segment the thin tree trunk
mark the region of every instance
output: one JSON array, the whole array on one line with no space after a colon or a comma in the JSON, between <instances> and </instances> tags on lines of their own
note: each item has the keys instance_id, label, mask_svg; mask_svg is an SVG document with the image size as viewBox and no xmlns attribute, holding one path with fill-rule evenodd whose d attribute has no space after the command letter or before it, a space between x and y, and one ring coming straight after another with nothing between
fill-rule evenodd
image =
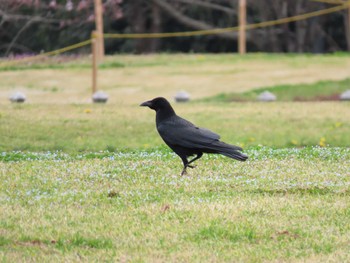
<instances>
[{"instance_id":1,"label":"thin tree trunk","mask_svg":"<svg viewBox=\"0 0 350 263\"><path fill-rule=\"evenodd\" d=\"M347 50L350 51L350 6L347 11L348 12L343 12L344 22L344 26L346 39L347 45Z\"/></svg>"},{"instance_id":2,"label":"thin tree trunk","mask_svg":"<svg viewBox=\"0 0 350 263\"><path fill-rule=\"evenodd\" d=\"M301 21L296 22L296 40L297 52L301 53L305 51L305 40L307 28L307 23L305 20L301 20ZM305 13L304 12L304 1L300 0L302 1L298 1L296 9L296 13L297 15Z\"/></svg>"},{"instance_id":3,"label":"thin tree trunk","mask_svg":"<svg viewBox=\"0 0 350 263\"><path fill-rule=\"evenodd\" d=\"M154 3L152 5L152 21L151 32L153 33L157 33L162 32L161 23L162 25L161 12L161 11L158 5ZM150 40L149 51L153 53L159 50L159 49L161 45L161 41L159 38L155 38Z\"/></svg>"},{"instance_id":4,"label":"thin tree trunk","mask_svg":"<svg viewBox=\"0 0 350 263\"><path fill-rule=\"evenodd\" d=\"M133 9L133 21L134 21L131 25L134 34L135 33L145 33L145 29L146 22L145 17L146 17L143 11L144 9L140 7L140 4L138 0L133 0L132 11ZM142 39L135 39L135 45L134 43L135 49L135 53L139 54L140 53L144 53L146 46L145 39L140 38Z\"/></svg>"}]
</instances>

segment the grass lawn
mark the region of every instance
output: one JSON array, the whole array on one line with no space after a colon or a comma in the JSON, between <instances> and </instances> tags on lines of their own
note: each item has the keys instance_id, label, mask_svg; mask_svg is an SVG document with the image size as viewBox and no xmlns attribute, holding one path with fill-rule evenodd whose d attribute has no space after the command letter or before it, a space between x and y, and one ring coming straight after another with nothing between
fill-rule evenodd
<instances>
[{"instance_id":1,"label":"grass lawn","mask_svg":"<svg viewBox=\"0 0 350 263\"><path fill-rule=\"evenodd\" d=\"M145 262L166 261L179 262L238 261L253 262L274 261L349 262L350 171L350 152L348 148L332 148L274 149L263 147L247 150L250 159L244 164L223 157L207 156L198 162L198 167L190 170L187 176L180 177L181 166L179 158L163 149L123 153L112 153L106 152L86 154L44 153L4 153L0 156L1 202L1 249L0 254L4 262L43 261L128 261Z\"/></svg>"},{"instance_id":2,"label":"grass lawn","mask_svg":"<svg viewBox=\"0 0 350 263\"><path fill-rule=\"evenodd\" d=\"M242 57L234 55L164 55L108 57L100 67L98 86L110 95L108 104L90 104L90 61L85 58L61 64L56 58L37 64L22 66L0 67L0 258L2 262L74 262L78 261L171 262L349 262L350 226L350 124L349 120L350 104L346 102L294 102L293 98L305 89L306 97L311 98L320 93L331 94L346 90L349 83L350 55L344 54L319 56L307 55L278 55L252 54ZM164 145L155 130L155 112L138 106L142 102L157 96L165 96L170 99L182 88L191 93L193 100L189 103L172 104L178 114L199 126L208 128L220 134L223 141L242 146L250 157L244 164L222 156L206 155L196 162L197 168L188 170L187 176L181 176L182 161ZM252 102L258 92L266 89L277 92L282 101L267 103ZM23 104L11 104L7 97L16 89L26 93L28 100ZM248 102L232 102L236 97L247 98Z\"/></svg>"},{"instance_id":3,"label":"grass lawn","mask_svg":"<svg viewBox=\"0 0 350 263\"><path fill-rule=\"evenodd\" d=\"M35 151L52 151L61 150L67 152L97 151L101 150L118 151L153 148L163 144L155 128L155 112L135 104L131 105L66 105L62 104L42 105L31 104L15 105L0 105L0 132L2 139L0 143L0 151L24 150ZM261 103L206 103L174 104L175 109L179 115L184 117L201 127L208 128L220 134L223 140L233 144L238 144L244 147L263 145L274 147L290 147L313 146L319 145L321 140L324 140L323 145L336 146L350 146L350 128L349 117L350 104L343 102L291 102Z\"/></svg>"},{"instance_id":4,"label":"grass lawn","mask_svg":"<svg viewBox=\"0 0 350 263\"><path fill-rule=\"evenodd\" d=\"M310 84L279 85L270 87L264 87L240 93L223 93L216 95L212 97L202 99L202 101L230 102L231 101L256 101L259 94L265 91L271 92L276 96L278 101L335 101L340 99L340 96L344 91L349 90L350 84L350 78L339 81L322 81Z\"/></svg>"},{"instance_id":5,"label":"grass lawn","mask_svg":"<svg viewBox=\"0 0 350 263\"><path fill-rule=\"evenodd\" d=\"M193 99L197 99L209 97L222 93L240 93L264 87L292 84L310 84L322 81L337 81L349 78L350 57L347 53L324 55L303 55L263 54L257 53L244 56L229 54L208 55L204 54L169 54L134 56L128 55L109 56L100 66L98 82L98 88L107 92L110 96L109 104L134 104L149 98L160 96L171 98L180 90L185 90L191 94ZM0 104L8 104L8 98L12 92L19 90L25 93L28 98L28 103L57 103L61 104L74 103L89 103L91 98L91 62L88 57L68 62L62 61L57 57L42 63L24 66L20 65L5 69L0 62Z\"/></svg>"}]
</instances>

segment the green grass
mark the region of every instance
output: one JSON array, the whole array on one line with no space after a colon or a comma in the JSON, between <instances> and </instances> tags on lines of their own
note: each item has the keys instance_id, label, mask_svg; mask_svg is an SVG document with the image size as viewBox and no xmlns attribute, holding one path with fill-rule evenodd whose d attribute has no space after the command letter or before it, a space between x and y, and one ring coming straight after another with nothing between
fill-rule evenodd
<instances>
[{"instance_id":1,"label":"green grass","mask_svg":"<svg viewBox=\"0 0 350 263\"><path fill-rule=\"evenodd\" d=\"M123 260L140 262L169 261L173 262L234 261L256 262L273 261L349 261L348 245L350 241L349 237L350 195L348 170L350 157L350 149L310 147L301 149L274 149L266 147L248 148L249 161L241 163L219 156L206 156L197 162L198 167L190 170L187 176L180 177L181 160L165 149L154 149L150 151L85 153L81 154L69 154L61 152L10 152L0 155L1 198L0 215L1 237L0 241L2 262L25 261L116 261Z\"/></svg>"},{"instance_id":2,"label":"green grass","mask_svg":"<svg viewBox=\"0 0 350 263\"><path fill-rule=\"evenodd\" d=\"M263 87L245 92L239 93L223 93L207 98L201 99L201 101L210 102L221 102L244 101L256 101L259 94L265 91L268 91L276 95L278 101L311 101L334 100L338 100L341 93L349 89L350 85L350 78L344 80L338 81L322 81L311 84L285 85L278 85L270 87Z\"/></svg>"},{"instance_id":3,"label":"green grass","mask_svg":"<svg viewBox=\"0 0 350 263\"><path fill-rule=\"evenodd\" d=\"M137 149L146 149L164 145L155 128L155 112L137 105L108 105L39 105L33 104L11 105L0 105L0 135L2 139L0 143L0 151L26 150L31 151L53 151L60 150L68 152L79 152L107 150L112 151L121 151ZM264 103L202 103L194 102L187 104L174 104L175 109L179 115L191 121L201 127L205 127L219 133L224 141L245 147L262 145L274 147L296 147L321 145L338 146L350 146L350 125L348 119L349 103L336 102L310 103L296 102Z\"/></svg>"},{"instance_id":4,"label":"green grass","mask_svg":"<svg viewBox=\"0 0 350 263\"><path fill-rule=\"evenodd\" d=\"M122 59L121 61L116 60L114 56L109 56L98 66L102 69L126 67L140 67L167 66L177 64L188 64L197 65L205 63L215 63L235 64L239 63L259 60L260 61L280 62L285 61L299 67L305 65L308 61L316 59L320 63L329 63L329 59L336 58L349 58L349 52L336 52L338 53L320 55L316 54L299 54L295 53L285 54L253 53L246 54L245 56L240 56L236 54L176 54L167 53L152 55L138 56L123 54L119 55ZM50 57L42 58L30 61L30 57L26 58L23 63L13 60L8 60L4 59L0 60L0 71L7 71L50 68L51 69L65 69L84 68L91 67L91 62L89 58L82 56L70 56L60 55ZM29 63L25 61L29 59Z\"/></svg>"}]
</instances>

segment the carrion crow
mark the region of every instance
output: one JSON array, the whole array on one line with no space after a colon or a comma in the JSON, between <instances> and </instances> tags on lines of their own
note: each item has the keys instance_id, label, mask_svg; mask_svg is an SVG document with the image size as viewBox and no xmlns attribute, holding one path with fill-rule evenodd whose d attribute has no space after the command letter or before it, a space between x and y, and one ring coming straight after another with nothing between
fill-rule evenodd
<instances>
[{"instance_id":1,"label":"carrion crow","mask_svg":"<svg viewBox=\"0 0 350 263\"><path fill-rule=\"evenodd\" d=\"M146 106L156 111L156 126L160 135L164 141L181 159L184 166L181 175L185 174L187 167L193 168L195 167L189 164L202 157L203 153L221 154L239 161L244 161L249 157L241 152L242 148L237 146L231 145L220 141L220 136L217 134L207 129L198 127L186 120L176 115L175 111L167 100L161 96L153 99L142 103L140 106ZM197 155L192 160L188 161L187 157Z\"/></svg>"}]
</instances>

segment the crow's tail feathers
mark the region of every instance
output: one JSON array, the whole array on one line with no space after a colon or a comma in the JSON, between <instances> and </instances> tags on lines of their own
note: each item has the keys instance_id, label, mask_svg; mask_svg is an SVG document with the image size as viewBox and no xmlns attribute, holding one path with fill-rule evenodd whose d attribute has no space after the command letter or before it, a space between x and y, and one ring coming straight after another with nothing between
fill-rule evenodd
<instances>
[{"instance_id":1,"label":"crow's tail feathers","mask_svg":"<svg viewBox=\"0 0 350 263\"><path fill-rule=\"evenodd\" d=\"M239 152L243 150L241 147L236 146L227 144L219 141L219 142L216 143L213 148L217 151L216 152L223 155L234 159L240 161L245 161L249 158L248 157L246 154Z\"/></svg>"},{"instance_id":2,"label":"crow's tail feathers","mask_svg":"<svg viewBox=\"0 0 350 263\"><path fill-rule=\"evenodd\" d=\"M225 151L226 152L222 151L223 152L218 152L223 155L234 159L240 161L245 161L249 158L248 157L246 154L236 151L229 151L231 152Z\"/></svg>"}]
</instances>

